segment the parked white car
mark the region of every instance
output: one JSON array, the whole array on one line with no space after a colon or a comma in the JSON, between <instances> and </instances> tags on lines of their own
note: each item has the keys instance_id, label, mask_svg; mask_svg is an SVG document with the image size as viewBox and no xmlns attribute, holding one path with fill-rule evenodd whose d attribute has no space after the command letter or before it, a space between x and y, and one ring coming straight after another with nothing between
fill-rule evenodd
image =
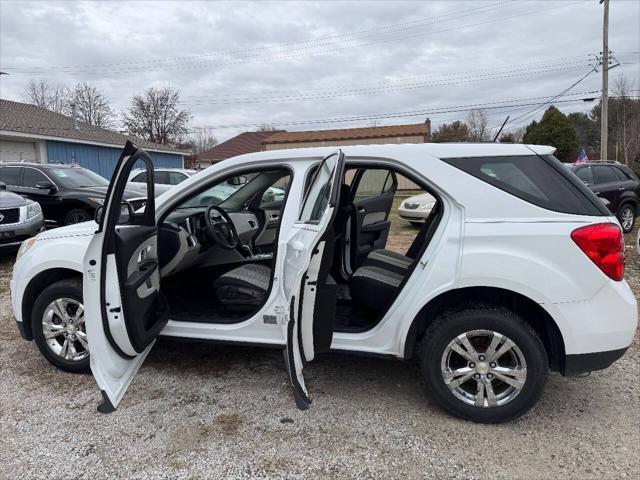
<instances>
[{"instance_id":1,"label":"parked white car","mask_svg":"<svg viewBox=\"0 0 640 480\"><path fill-rule=\"evenodd\" d=\"M416 226L422 225L427 219L436 203L436 199L428 193L424 193L418 195L412 196L403 200L398 208L398 214L401 219L407 221Z\"/></svg>"},{"instance_id":2,"label":"parked white car","mask_svg":"<svg viewBox=\"0 0 640 480\"><path fill-rule=\"evenodd\" d=\"M11 279L11 302L18 327L24 339L34 339L43 355L59 368L77 371L90 366L103 397L99 412L114 411L158 336L282 347L297 406L303 410L311 405L302 367L327 349L409 360L416 356L425 382L435 401L453 415L479 422L501 422L521 416L538 401L550 369L568 375L606 368L625 353L637 328L637 301L623 278L624 256L621 226L595 195L556 160L551 147L502 144L447 144L347 146L342 151L320 148L258 152L223 161L195 175L154 200L149 198L143 211L132 212L120 201L132 165L141 159L153 173L150 157L128 142L120 160L98 224L90 222L45 232L22 244ZM429 216L405 256L384 249L389 228L388 218L397 184L396 173L406 177L437 199ZM244 185L219 202L207 202L207 193L231 178L247 177ZM274 185L287 185L282 202L262 203L263 193ZM345 168L357 170L349 187L344 184ZM359 181L367 172L368 196L359 191ZM381 188L370 188L376 175Z\"/></svg>"}]
</instances>

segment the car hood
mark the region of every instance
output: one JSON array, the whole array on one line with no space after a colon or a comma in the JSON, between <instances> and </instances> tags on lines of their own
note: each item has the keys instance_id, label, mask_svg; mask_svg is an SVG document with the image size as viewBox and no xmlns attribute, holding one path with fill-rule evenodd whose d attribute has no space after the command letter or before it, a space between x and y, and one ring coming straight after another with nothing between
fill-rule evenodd
<instances>
[{"instance_id":1,"label":"car hood","mask_svg":"<svg viewBox=\"0 0 640 480\"><path fill-rule=\"evenodd\" d=\"M17 194L4 190L0 190L0 208L13 208L23 206L31 202L23 197Z\"/></svg>"},{"instance_id":2,"label":"car hood","mask_svg":"<svg viewBox=\"0 0 640 480\"><path fill-rule=\"evenodd\" d=\"M88 196L105 197L109 186L90 186L88 187L79 187L73 188L74 191L80 193L84 194ZM125 189L123 197L126 199L137 198L146 196L146 189L142 189L134 186L127 185Z\"/></svg>"},{"instance_id":3,"label":"car hood","mask_svg":"<svg viewBox=\"0 0 640 480\"><path fill-rule=\"evenodd\" d=\"M36 238L39 240L47 240L57 238L75 236L92 236L98 228L98 224L93 220L52 229L39 234Z\"/></svg>"},{"instance_id":4,"label":"car hood","mask_svg":"<svg viewBox=\"0 0 640 480\"><path fill-rule=\"evenodd\" d=\"M408 198L404 200L404 202L411 203L415 203L421 205L433 203L435 202L435 198L431 195L427 193L423 193L423 194L416 195Z\"/></svg>"}]
</instances>

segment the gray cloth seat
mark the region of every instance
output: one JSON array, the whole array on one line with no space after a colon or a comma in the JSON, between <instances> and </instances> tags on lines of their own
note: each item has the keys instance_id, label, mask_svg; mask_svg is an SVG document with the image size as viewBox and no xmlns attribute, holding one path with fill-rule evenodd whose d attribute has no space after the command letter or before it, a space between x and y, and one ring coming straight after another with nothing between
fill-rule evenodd
<instances>
[{"instance_id":1,"label":"gray cloth seat","mask_svg":"<svg viewBox=\"0 0 640 480\"><path fill-rule=\"evenodd\" d=\"M356 305L372 310L381 310L387 307L397 294L405 276L399 273L374 265L365 265L356 270L350 279L350 291L352 299Z\"/></svg>"},{"instance_id":2,"label":"gray cloth seat","mask_svg":"<svg viewBox=\"0 0 640 480\"><path fill-rule=\"evenodd\" d=\"M248 312L254 310L262 305L268 292L271 279L271 269L265 265L259 264L244 264L220 276L214 283L214 288L216 296L221 304L225 306L228 310L239 312Z\"/></svg>"},{"instance_id":3,"label":"gray cloth seat","mask_svg":"<svg viewBox=\"0 0 640 480\"><path fill-rule=\"evenodd\" d=\"M380 249L376 249L369 253L362 266L373 266L402 275L406 275L414 259L396 252L390 250Z\"/></svg>"}]
</instances>

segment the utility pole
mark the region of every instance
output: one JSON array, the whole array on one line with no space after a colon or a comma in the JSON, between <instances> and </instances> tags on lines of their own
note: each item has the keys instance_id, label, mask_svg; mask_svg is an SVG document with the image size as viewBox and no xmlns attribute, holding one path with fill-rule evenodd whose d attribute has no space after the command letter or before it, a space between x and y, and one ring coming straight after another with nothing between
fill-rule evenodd
<instances>
[{"instance_id":1,"label":"utility pole","mask_svg":"<svg viewBox=\"0 0 640 480\"><path fill-rule=\"evenodd\" d=\"M602 87L601 110L601 141L600 156L603 160L607 159L608 153L608 85L609 56L608 37L609 15L609 0L600 0L600 4L604 3L603 24L603 40L602 63Z\"/></svg>"}]
</instances>

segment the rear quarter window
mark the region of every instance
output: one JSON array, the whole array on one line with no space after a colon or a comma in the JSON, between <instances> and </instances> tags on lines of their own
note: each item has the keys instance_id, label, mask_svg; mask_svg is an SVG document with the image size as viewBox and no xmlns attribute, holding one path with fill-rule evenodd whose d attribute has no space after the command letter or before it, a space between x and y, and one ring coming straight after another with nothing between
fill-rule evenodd
<instances>
[{"instance_id":1,"label":"rear quarter window","mask_svg":"<svg viewBox=\"0 0 640 480\"><path fill-rule=\"evenodd\" d=\"M450 158L441 160L495 187L530 203L546 209L558 212L583 215L603 216L608 214L605 208L594 194L574 175L553 156L543 156L528 155L524 156L492 157Z\"/></svg>"}]
</instances>

